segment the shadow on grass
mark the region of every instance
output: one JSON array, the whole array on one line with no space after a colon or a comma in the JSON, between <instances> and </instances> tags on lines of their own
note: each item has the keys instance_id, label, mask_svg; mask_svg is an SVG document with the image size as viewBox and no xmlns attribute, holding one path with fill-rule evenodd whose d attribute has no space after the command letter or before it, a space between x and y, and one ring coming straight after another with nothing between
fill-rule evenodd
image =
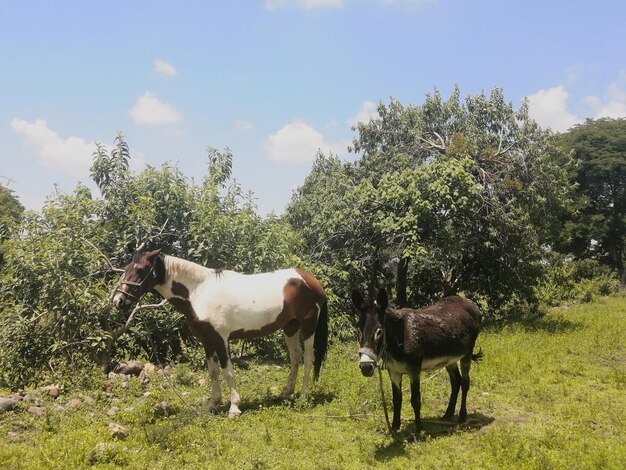
<instances>
[{"instance_id":1,"label":"shadow on grass","mask_svg":"<svg viewBox=\"0 0 626 470\"><path fill-rule=\"evenodd\" d=\"M584 323L579 321L573 321L562 316L558 315L536 315L530 316L510 317L506 319L494 320L487 320L483 323L483 327L494 332L501 330L504 326L515 326L520 328L527 332L535 333L536 332L545 332L553 334L574 332L584 328Z\"/></svg>"},{"instance_id":2,"label":"shadow on grass","mask_svg":"<svg viewBox=\"0 0 626 470\"><path fill-rule=\"evenodd\" d=\"M452 435L457 432L462 431L477 431L491 424L496 419L482 414L483 413L469 414L465 422L459 424L456 420L445 420L437 418L422 418L422 431L418 434L415 432L413 420L408 421L404 421L394 440L388 444L380 446L373 452L377 461L387 461L405 454L407 445L413 445L417 442L442 438ZM385 433L389 432L385 428Z\"/></svg>"},{"instance_id":3,"label":"shadow on grass","mask_svg":"<svg viewBox=\"0 0 626 470\"><path fill-rule=\"evenodd\" d=\"M305 402L301 402L296 394L287 400L279 395L266 395L260 398L242 401L240 408L242 412L253 410L257 410L260 408L268 409L269 408L291 408L301 406L308 408L314 407L332 402L336 398L336 394L323 391L311 391L308 394Z\"/></svg>"}]
</instances>

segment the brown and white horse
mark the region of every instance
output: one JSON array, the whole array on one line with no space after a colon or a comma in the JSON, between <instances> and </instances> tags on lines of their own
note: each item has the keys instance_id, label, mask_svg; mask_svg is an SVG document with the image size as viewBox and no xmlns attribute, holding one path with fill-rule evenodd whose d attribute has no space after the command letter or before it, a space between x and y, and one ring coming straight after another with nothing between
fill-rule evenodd
<instances>
[{"instance_id":1,"label":"brown and white horse","mask_svg":"<svg viewBox=\"0 0 626 470\"><path fill-rule=\"evenodd\" d=\"M467 415L466 400L470 384L469 374L471 362L479 360L483 355L472 353L480 328L481 312L477 306L469 300L456 296L447 297L432 305L422 309L403 308L399 309L388 307L387 291L380 289L375 302L367 302L358 290L352 292L352 303L359 316L358 324L359 340L359 366L363 375L369 377L373 375L376 365L383 354L392 384L392 394L394 411L392 425L393 430L399 429L402 398L402 375L409 374L411 384L411 404L414 410L416 429L421 429L420 373L424 371L446 368L450 378L451 392L448 406L443 419L453 418L460 388L462 392L459 421L464 421ZM461 364L461 373L456 363Z\"/></svg>"},{"instance_id":2,"label":"brown and white horse","mask_svg":"<svg viewBox=\"0 0 626 470\"><path fill-rule=\"evenodd\" d=\"M303 355L298 332L302 335L304 342L304 375L301 392L303 398L306 394L310 371L314 368L314 381L318 378L321 366L326 356L328 335L327 301L324 290L317 279L309 273L297 268L247 275L231 271L210 269L179 258L163 254L160 250L148 251L140 249L134 252L130 263L126 267L113 298L114 305L121 309L127 309L148 291L156 291L185 316L191 330L204 346L212 385L212 397L210 403L212 409L222 401L218 364L230 391L230 418L239 414L240 397L235 385L234 372L229 353L229 339L245 339L267 335L281 329L285 334L292 369L282 397L287 398L294 393L298 369Z\"/></svg>"}]
</instances>

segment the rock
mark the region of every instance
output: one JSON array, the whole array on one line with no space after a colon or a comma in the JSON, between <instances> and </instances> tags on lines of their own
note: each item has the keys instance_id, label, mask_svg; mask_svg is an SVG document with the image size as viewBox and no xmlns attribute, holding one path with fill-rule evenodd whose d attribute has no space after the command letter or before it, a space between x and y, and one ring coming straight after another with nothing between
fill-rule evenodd
<instances>
[{"instance_id":1,"label":"rock","mask_svg":"<svg viewBox=\"0 0 626 470\"><path fill-rule=\"evenodd\" d=\"M197 382L199 386L202 386L206 385L206 379L202 377L200 378L199 378Z\"/></svg>"},{"instance_id":2,"label":"rock","mask_svg":"<svg viewBox=\"0 0 626 470\"><path fill-rule=\"evenodd\" d=\"M78 398L74 398L70 400L69 400L66 405L66 408L69 408L74 407L81 404L82 402L82 400Z\"/></svg>"},{"instance_id":3,"label":"rock","mask_svg":"<svg viewBox=\"0 0 626 470\"><path fill-rule=\"evenodd\" d=\"M142 372L144 368L144 363L137 361L128 361L117 364L113 370L114 373L127 375L138 376Z\"/></svg>"},{"instance_id":4,"label":"rock","mask_svg":"<svg viewBox=\"0 0 626 470\"><path fill-rule=\"evenodd\" d=\"M95 404L96 400L90 396L83 396L83 401L87 404L91 405Z\"/></svg>"},{"instance_id":5,"label":"rock","mask_svg":"<svg viewBox=\"0 0 626 470\"><path fill-rule=\"evenodd\" d=\"M115 406L114 406L110 408L108 412L107 410L107 415L111 417L115 416L119 410L119 408Z\"/></svg>"},{"instance_id":6,"label":"rock","mask_svg":"<svg viewBox=\"0 0 626 470\"><path fill-rule=\"evenodd\" d=\"M59 397L60 395L60 388L58 384L53 384L55 385L50 385L42 388L42 390L47 391L48 396L49 396L55 399Z\"/></svg>"},{"instance_id":7,"label":"rock","mask_svg":"<svg viewBox=\"0 0 626 470\"><path fill-rule=\"evenodd\" d=\"M43 416L45 413L45 409L42 407L34 406L30 406L27 411L32 414L39 417Z\"/></svg>"},{"instance_id":8,"label":"rock","mask_svg":"<svg viewBox=\"0 0 626 470\"><path fill-rule=\"evenodd\" d=\"M155 365L151 363L146 363L145 365L144 363L143 371L144 373L149 374L154 373L156 369Z\"/></svg>"},{"instance_id":9,"label":"rock","mask_svg":"<svg viewBox=\"0 0 626 470\"><path fill-rule=\"evenodd\" d=\"M16 407L18 403L18 401L12 398L4 397L0 397L0 413L2 413L10 411Z\"/></svg>"},{"instance_id":10,"label":"rock","mask_svg":"<svg viewBox=\"0 0 626 470\"><path fill-rule=\"evenodd\" d=\"M176 407L164 401L157 403L154 407L154 418L163 418L169 416L174 415L179 411Z\"/></svg>"},{"instance_id":11,"label":"rock","mask_svg":"<svg viewBox=\"0 0 626 470\"><path fill-rule=\"evenodd\" d=\"M129 434L129 430L125 427L114 423L110 423L108 429L110 436L115 439L122 440L127 438Z\"/></svg>"},{"instance_id":12,"label":"rock","mask_svg":"<svg viewBox=\"0 0 626 470\"><path fill-rule=\"evenodd\" d=\"M110 382L106 382L108 383L105 383L103 388L105 392L109 394L112 393L113 387L114 389L114 384Z\"/></svg>"}]
</instances>

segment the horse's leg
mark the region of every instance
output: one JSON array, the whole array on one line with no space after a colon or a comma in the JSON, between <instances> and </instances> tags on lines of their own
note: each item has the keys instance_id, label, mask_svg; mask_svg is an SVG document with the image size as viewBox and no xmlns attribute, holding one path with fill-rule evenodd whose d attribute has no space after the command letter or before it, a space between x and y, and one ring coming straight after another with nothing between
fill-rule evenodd
<instances>
[{"instance_id":1,"label":"horse's leg","mask_svg":"<svg viewBox=\"0 0 626 470\"><path fill-rule=\"evenodd\" d=\"M236 386L234 378L234 369L230 358L229 349L228 337L220 336L221 343L216 348L216 354L222 368L222 373L230 391L230 401L229 418L233 418L242 413L239 409L240 401L240 397L236 389Z\"/></svg>"},{"instance_id":2,"label":"horse's leg","mask_svg":"<svg viewBox=\"0 0 626 470\"><path fill-rule=\"evenodd\" d=\"M421 402L420 379L420 371L418 370L417 372L413 372L410 374L411 388L411 404L414 411L415 419L415 426L417 431L421 430Z\"/></svg>"},{"instance_id":3,"label":"horse's leg","mask_svg":"<svg viewBox=\"0 0 626 470\"><path fill-rule=\"evenodd\" d=\"M459 422L464 422L467 416L466 402L467 394L469 390L470 386L470 378L469 374L471 365L471 354L467 356L462 358L460 362L461 366L461 389L462 393L461 404L459 415Z\"/></svg>"},{"instance_id":4,"label":"horse's leg","mask_svg":"<svg viewBox=\"0 0 626 470\"><path fill-rule=\"evenodd\" d=\"M301 398L305 398L307 390L309 377L313 366L313 354L314 334L313 334L304 341L304 374L302 387L300 395Z\"/></svg>"},{"instance_id":5,"label":"horse's leg","mask_svg":"<svg viewBox=\"0 0 626 470\"><path fill-rule=\"evenodd\" d=\"M285 331L285 339L287 344L291 366L289 378L285 389L282 395L283 398L287 399L294 393L299 365L302 358L302 349L298 332L297 331L290 336Z\"/></svg>"},{"instance_id":6,"label":"horse's leg","mask_svg":"<svg viewBox=\"0 0 626 470\"><path fill-rule=\"evenodd\" d=\"M214 409L222 403L221 387L219 380L219 374L218 359L217 354L213 353L208 359L208 366L209 374L211 381L212 395L211 399L209 403L209 408Z\"/></svg>"},{"instance_id":7,"label":"horse's leg","mask_svg":"<svg viewBox=\"0 0 626 470\"><path fill-rule=\"evenodd\" d=\"M400 426L401 420L402 394L402 374L399 373L390 369L388 371L392 384L393 417L392 424L392 430L398 430Z\"/></svg>"},{"instance_id":8,"label":"horse's leg","mask_svg":"<svg viewBox=\"0 0 626 470\"><path fill-rule=\"evenodd\" d=\"M458 367L456 363L446 366L446 369L449 375L451 388L451 392L448 407L442 419L448 419L454 416L458 395L461 385L461 375L459 371Z\"/></svg>"}]
</instances>

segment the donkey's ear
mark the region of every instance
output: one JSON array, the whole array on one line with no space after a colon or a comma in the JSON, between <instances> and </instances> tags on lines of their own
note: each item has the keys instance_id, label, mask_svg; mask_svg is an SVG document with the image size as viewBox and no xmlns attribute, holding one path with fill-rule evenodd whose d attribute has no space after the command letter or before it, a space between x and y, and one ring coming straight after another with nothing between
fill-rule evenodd
<instances>
[{"instance_id":1,"label":"donkey's ear","mask_svg":"<svg viewBox=\"0 0 626 470\"><path fill-rule=\"evenodd\" d=\"M381 310L383 312L385 311L388 305L388 296L386 290L381 288L378 292L376 299L376 303L377 305Z\"/></svg>"},{"instance_id":2,"label":"donkey's ear","mask_svg":"<svg viewBox=\"0 0 626 470\"><path fill-rule=\"evenodd\" d=\"M135 242L132 241L128 243L126 247L128 252L128 253L132 254L135 252L136 248L136 246Z\"/></svg>"},{"instance_id":3,"label":"donkey's ear","mask_svg":"<svg viewBox=\"0 0 626 470\"><path fill-rule=\"evenodd\" d=\"M355 288L352 292L352 303L356 310L360 312L360 310L364 303L364 298L360 291L356 289Z\"/></svg>"}]
</instances>

